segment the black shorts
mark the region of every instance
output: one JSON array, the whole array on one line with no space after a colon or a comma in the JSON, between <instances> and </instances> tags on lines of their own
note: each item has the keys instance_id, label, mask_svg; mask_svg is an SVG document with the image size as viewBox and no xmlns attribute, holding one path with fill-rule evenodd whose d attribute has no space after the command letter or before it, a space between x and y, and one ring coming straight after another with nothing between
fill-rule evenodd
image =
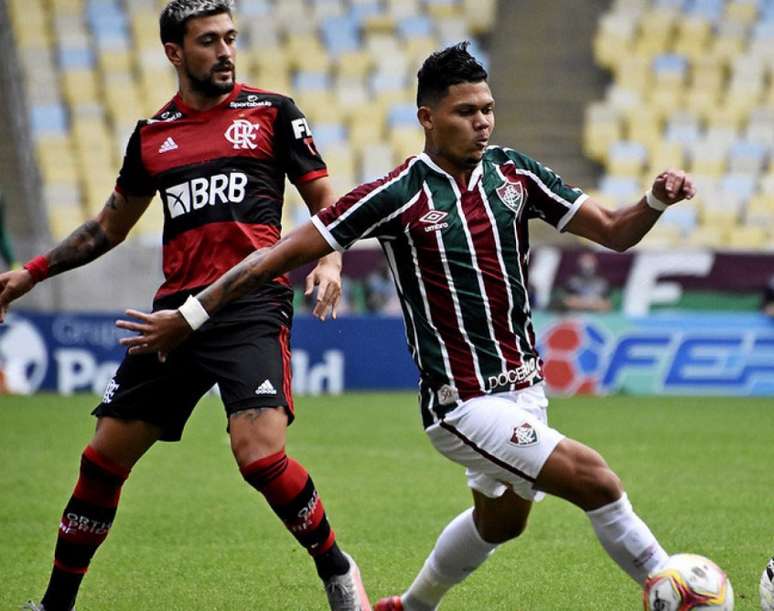
<instances>
[{"instance_id":1,"label":"black shorts","mask_svg":"<svg viewBox=\"0 0 774 611\"><path fill-rule=\"evenodd\" d=\"M248 301L238 301L228 305L214 316L168 356L166 362L160 363L156 354L126 356L105 391L102 402L91 413L98 417L108 416L123 419L145 421L163 428L161 439L165 441L180 441L185 425L199 399L217 383L227 415L246 409L266 407L282 407L288 412L289 422L295 417L291 389L290 330L293 309L289 301L281 300L257 305Z\"/></svg>"}]
</instances>

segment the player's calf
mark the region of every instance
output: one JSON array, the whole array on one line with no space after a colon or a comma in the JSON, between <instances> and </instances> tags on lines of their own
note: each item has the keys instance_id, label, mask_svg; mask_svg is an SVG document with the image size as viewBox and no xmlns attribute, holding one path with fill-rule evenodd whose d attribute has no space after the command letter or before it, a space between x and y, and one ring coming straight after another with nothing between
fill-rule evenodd
<instances>
[{"instance_id":1,"label":"player's calf","mask_svg":"<svg viewBox=\"0 0 774 611\"><path fill-rule=\"evenodd\" d=\"M79 478L72 496L64 511L59 528L55 552L54 566L47 590L40 604L47 611L68 611L72 608L83 577L87 571L92 557L109 532L115 516L122 486L129 474L129 470L109 460L88 445L82 454Z\"/></svg>"}]
</instances>

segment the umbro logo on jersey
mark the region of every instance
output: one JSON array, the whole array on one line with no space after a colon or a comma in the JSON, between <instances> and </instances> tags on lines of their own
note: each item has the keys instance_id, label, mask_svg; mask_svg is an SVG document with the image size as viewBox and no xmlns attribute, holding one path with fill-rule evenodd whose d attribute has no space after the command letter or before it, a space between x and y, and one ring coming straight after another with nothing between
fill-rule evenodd
<instances>
[{"instance_id":1,"label":"umbro logo on jersey","mask_svg":"<svg viewBox=\"0 0 774 611\"><path fill-rule=\"evenodd\" d=\"M442 221L448 216L448 213L440 210L430 210L421 217L418 220L428 226L424 227L424 232L437 231L448 227L448 223Z\"/></svg>"},{"instance_id":2,"label":"umbro logo on jersey","mask_svg":"<svg viewBox=\"0 0 774 611\"><path fill-rule=\"evenodd\" d=\"M538 437L537 432L531 424L525 421L519 426L514 428L513 434L510 440L514 444L522 447L534 445L538 443Z\"/></svg>"},{"instance_id":3,"label":"umbro logo on jersey","mask_svg":"<svg viewBox=\"0 0 774 611\"><path fill-rule=\"evenodd\" d=\"M175 150L179 148L177 144L172 137L168 137L161 146L158 151L160 153L164 153L170 151Z\"/></svg>"},{"instance_id":4,"label":"umbro logo on jersey","mask_svg":"<svg viewBox=\"0 0 774 611\"><path fill-rule=\"evenodd\" d=\"M255 395L276 395L277 393L275 388L267 378L255 391Z\"/></svg>"}]
</instances>

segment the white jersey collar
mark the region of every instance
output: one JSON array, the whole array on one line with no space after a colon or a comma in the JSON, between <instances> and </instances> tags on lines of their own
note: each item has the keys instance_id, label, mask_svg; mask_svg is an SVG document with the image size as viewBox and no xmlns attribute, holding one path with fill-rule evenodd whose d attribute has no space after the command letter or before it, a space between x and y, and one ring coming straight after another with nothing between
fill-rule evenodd
<instances>
[{"instance_id":1,"label":"white jersey collar","mask_svg":"<svg viewBox=\"0 0 774 611\"><path fill-rule=\"evenodd\" d=\"M457 187L457 182L454 177L437 165L426 152L419 153L419 158L435 171L445 176ZM468 183L467 190L472 192L483 173L483 162L479 162L472 172Z\"/></svg>"}]
</instances>

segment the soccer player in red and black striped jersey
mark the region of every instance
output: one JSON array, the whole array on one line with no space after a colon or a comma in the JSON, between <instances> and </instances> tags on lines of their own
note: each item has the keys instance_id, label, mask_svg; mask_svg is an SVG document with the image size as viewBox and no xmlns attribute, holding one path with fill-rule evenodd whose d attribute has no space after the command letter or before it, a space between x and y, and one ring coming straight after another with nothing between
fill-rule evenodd
<instances>
[{"instance_id":1,"label":"soccer player in red and black striped jersey","mask_svg":"<svg viewBox=\"0 0 774 611\"><path fill-rule=\"evenodd\" d=\"M432 611L445 593L484 562L497 546L518 536L524 529L533 503L549 492L584 509L601 544L613 560L640 584L668 558L665 551L633 510L621 482L597 452L548 426L541 363L537 351L527 284L529 244L528 221L533 217L621 252L635 244L649 231L667 207L694 195L692 180L681 171L669 170L656 177L649 192L629 207L609 212L577 188L566 185L555 172L516 150L488 145L494 125L494 102L483 67L460 44L429 56L418 75L418 119L425 132L425 150L375 182L361 186L265 251L253 254L196 296L208 315L278 274L334 250L344 250L363 237L378 237L390 265L402 305L409 347L420 373L420 407L427 436L439 452L465 467L474 505L448 524L415 581L403 595L383 599L374 607L380 611ZM149 314L135 313L140 322L120 321L119 326L139 332L137 336L123 340L132 352L169 351L194 329L177 310Z\"/></svg>"},{"instance_id":2,"label":"soccer player in red and black striped jersey","mask_svg":"<svg viewBox=\"0 0 774 611\"><path fill-rule=\"evenodd\" d=\"M235 30L229 0L173 0L161 11L160 30L164 49L179 78L179 93L150 120L140 121L130 139L115 190L103 210L48 253L29 262L23 270L0 276L0 312L44 278L90 262L121 242L159 192L164 210L163 253L164 282L154 298L154 309L176 308L254 251L271 246L279 240L285 178L294 183L313 215L334 201L326 167L317 151L306 119L290 98L235 82ZM338 547L318 492L305 468L285 454L286 430L294 415L291 387L289 337L292 315L292 291L285 276L278 275L263 286L242 296L212 318L190 342L163 361L155 355L127 355L94 412L98 419L97 431L83 453L78 483L61 519L50 583L39 607L31 602L28 607L50 611L70 611L91 558L112 527L122 486L134 464L156 440L179 441L188 417L201 396L217 382L226 409L232 450L245 481L262 493L285 526L314 559L332 610L341 611L371 610L355 562ZM340 254L324 256L306 281L309 293L316 284L319 298L314 313L323 319L336 307L340 290ZM202 317L195 301L187 301L191 320ZM292 600L279 606L294 608Z\"/></svg>"}]
</instances>

